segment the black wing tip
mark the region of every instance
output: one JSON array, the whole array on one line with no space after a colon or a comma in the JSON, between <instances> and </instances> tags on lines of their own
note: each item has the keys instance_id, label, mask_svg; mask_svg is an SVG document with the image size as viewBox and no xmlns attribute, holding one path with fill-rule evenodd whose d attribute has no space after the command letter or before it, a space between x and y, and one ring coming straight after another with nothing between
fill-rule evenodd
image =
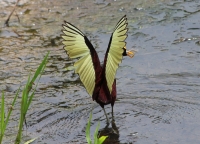
<instances>
[{"instance_id":1,"label":"black wing tip","mask_svg":"<svg viewBox=\"0 0 200 144\"><path fill-rule=\"evenodd\" d=\"M64 24L62 24L62 28L63 26L67 26L67 24L68 22L64 20L64 22L63 20Z\"/></svg>"},{"instance_id":2,"label":"black wing tip","mask_svg":"<svg viewBox=\"0 0 200 144\"><path fill-rule=\"evenodd\" d=\"M68 25L72 25L72 24L68 22L65 20L64 19L64 24L66 25L70 24Z\"/></svg>"},{"instance_id":3,"label":"black wing tip","mask_svg":"<svg viewBox=\"0 0 200 144\"><path fill-rule=\"evenodd\" d=\"M127 21L127 18L125 14L121 19L126 19Z\"/></svg>"},{"instance_id":4,"label":"black wing tip","mask_svg":"<svg viewBox=\"0 0 200 144\"><path fill-rule=\"evenodd\" d=\"M70 23L64 20L64 24L62 24L63 29L65 27L69 27L67 26L71 24Z\"/></svg>"},{"instance_id":5,"label":"black wing tip","mask_svg":"<svg viewBox=\"0 0 200 144\"><path fill-rule=\"evenodd\" d=\"M64 27L66 27L68 22L64 20L64 24L62 24L62 27L65 29ZM60 31L64 33L64 30L63 29Z\"/></svg>"},{"instance_id":6,"label":"black wing tip","mask_svg":"<svg viewBox=\"0 0 200 144\"><path fill-rule=\"evenodd\" d=\"M64 27L67 27L68 22L64 20L64 24L62 24L62 26L64 29L61 30L62 34L60 34L60 37L66 36L65 32L64 34L65 28ZM64 39L62 42L63 44ZM64 50L65 45L63 48Z\"/></svg>"},{"instance_id":7,"label":"black wing tip","mask_svg":"<svg viewBox=\"0 0 200 144\"><path fill-rule=\"evenodd\" d=\"M64 29L61 30L62 34L60 36L64 36L66 34L64 33L65 29ZM62 26L64 28L65 25L63 23ZM64 35L63 35L63 34L64 34Z\"/></svg>"},{"instance_id":8,"label":"black wing tip","mask_svg":"<svg viewBox=\"0 0 200 144\"><path fill-rule=\"evenodd\" d=\"M116 26L116 27L120 25L123 21L127 21L124 23L128 25L127 18L125 14L118 22Z\"/></svg>"},{"instance_id":9,"label":"black wing tip","mask_svg":"<svg viewBox=\"0 0 200 144\"><path fill-rule=\"evenodd\" d=\"M65 27L63 26L68 27L68 25L71 25L75 27L75 26L65 20L64 19L64 24L62 24L62 27Z\"/></svg>"}]
</instances>

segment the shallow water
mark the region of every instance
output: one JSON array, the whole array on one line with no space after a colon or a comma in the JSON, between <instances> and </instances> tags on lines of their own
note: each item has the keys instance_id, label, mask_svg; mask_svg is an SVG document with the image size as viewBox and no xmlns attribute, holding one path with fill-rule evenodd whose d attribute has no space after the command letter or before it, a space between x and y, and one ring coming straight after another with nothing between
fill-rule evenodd
<instances>
[{"instance_id":1,"label":"shallow water","mask_svg":"<svg viewBox=\"0 0 200 144\"><path fill-rule=\"evenodd\" d=\"M200 96L199 90L200 82L200 64L200 34L200 1L162 0L128 0L124 1L114 0L98 0L94 1L84 0L81 1L71 0L66 1L62 0L42 0L44 1L37 0L31 1L21 0L14 14L10 20L10 27L3 26L6 19L13 7L13 0L5 0L0 2L0 25L2 26L0 32L0 56L1 76L0 89L5 91L7 107L10 104L15 93L19 86L24 84L27 79L29 72L34 72L46 53L50 51L50 55L46 70L40 81L36 94L27 115L27 120L28 128L24 127L24 134L23 141L38 137L34 143L86 143L85 134L85 129L90 112L92 111L93 115L91 129L92 135L99 120L100 122L100 135L109 135L106 143L112 143L161 144L174 144L178 143L185 144L191 143L196 144L200 143L200 126L199 122ZM63 21L65 20L75 25L85 33L95 47L102 61L106 50L110 35L119 19L126 13L129 25L129 29L127 41L127 49L136 49L138 51L133 59L125 57L117 72L117 100L114 107L114 124L107 126L103 110L90 98L76 74L72 71L66 71L65 68L73 63L67 56L63 48L60 37ZM15 138L18 123L20 102L19 99L4 138L4 143L11 143ZM108 115L111 120L111 108L109 104L106 108Z\"/></svg>"}]
</instances>

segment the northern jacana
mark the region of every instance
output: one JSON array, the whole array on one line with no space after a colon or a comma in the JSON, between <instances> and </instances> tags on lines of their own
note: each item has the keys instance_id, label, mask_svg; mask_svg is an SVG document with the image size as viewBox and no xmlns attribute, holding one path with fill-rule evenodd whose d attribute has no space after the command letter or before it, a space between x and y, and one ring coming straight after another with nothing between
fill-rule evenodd
<instances>
[{"instance_id":1,"label":"northern jacana","mask_svg":"<svg viewBox=\"0 0 200 144\"><path fill-rule=\"evenodd\" d=\"M70 23L65 21L63 25L64 30L63 31L64 35L62 35L64 47L67 53L70 58L79 58L74 64L75 69L75 73L79 74L80 78L88 93L103 109L107 119L108 120L104 107L104 105L111 104L112 110L112 116L113 114L113 108L116 98L116 81L115 77L117 69L122 60L123 56L128 56L132 58L135 52L126 50L126 44L125 40L127 37L127 30L128 32L127 24L128 26L126 15L124 15L117 24L111 36L105 56L103 65L101 66L98 56L94 48L88 39L80 30Z\"/></svg>"}]
</instances>

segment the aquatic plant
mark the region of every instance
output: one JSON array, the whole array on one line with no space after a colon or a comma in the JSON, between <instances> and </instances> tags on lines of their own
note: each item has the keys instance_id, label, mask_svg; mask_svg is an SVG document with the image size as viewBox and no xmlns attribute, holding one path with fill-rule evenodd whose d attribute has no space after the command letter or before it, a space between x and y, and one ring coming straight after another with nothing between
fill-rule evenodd
<instances>
[{"instance_id":1,"label":"aquatic plant","mask_svg":"<svg viewBox=\"0 0 200 144\"><path fill-rule=\"evenodd\" d=\"M99 121L95 131L94 136L94 140L93 144L102 144L108 136L100 136L102 137L98 138L98 132L100 125ZM92 117L92 113L91 112L86 128L86 139L88 143L88 144L92 144L92 141L90 135L90 125Z\"/></svg>"},{"instance_id":2,"label":"aquatic plant","mask_svg":"<svg viewBox=\"0 0 200 144\"><path fill-rule=\"evenodd\" d=\"M26 114L32 100L35 93L36 88L43 72L45 67L46 67L47 58L49 54L49 51L47 54L40 65L37 69L34 75L30 81L30 73L28 79L28 80L25 87L24 88L22 94L21 105L21 109L19 125L18 133L15 141L15 144L19 144L21 139L23 124L24 123ZM33 89L34 82L36 81L36 80L39 75L39 77L37 83ZM31 91L32 89L32 93Z\"/></svg>"},{"instance_id":3,"label":"aquatic plant","mask_svg":"<svg viewBox=\"0 0 200 144\"><path fill-rule=\"evenodd\" d=\"M33 98L39 81L44 70L46 66L47 60L49 53L50 52L48 52L42 62L37 69L31 80L31 75L29 74L27 83L26 84L22 91L21 106L20 114L19 127L17 135L15 142L15 144L19 144L21 140L22 132L23 125L25 121L25 117L31 103ZM4 92L2 92L1 104L1 108L0 129L0 144L2 143L3 138L5 130L7 125L14 106L17 98L18 97L20 88L19 88L13 100L12 104L6 117L5 116L5 111L4 96ZM37 83L35 84L34 84L35 82L38 77ZM33 139L28 142L31 142L35 139ZM33 84L34 85L34 89L33 86Z\"/></svg>"},{"instance_id":4,"label":"aquatic plant","mask_svg":"<svg viewBox=\"0 0 200 144\"><path fill-rule=\"evenodd\" d=\"M10 116L13 110L14 104L15 106L16 98L18 97L19 91L20 88L19 88L16 94L10 107L8 112L7 116L4 115L6 115L5 111L5 107L4 100L5 102L4 97L4 92L2 92L1 105L1 110L0 125L0 144L1 144L3 139L4 133L6 129Z\"/></svg>"}]
</instances>

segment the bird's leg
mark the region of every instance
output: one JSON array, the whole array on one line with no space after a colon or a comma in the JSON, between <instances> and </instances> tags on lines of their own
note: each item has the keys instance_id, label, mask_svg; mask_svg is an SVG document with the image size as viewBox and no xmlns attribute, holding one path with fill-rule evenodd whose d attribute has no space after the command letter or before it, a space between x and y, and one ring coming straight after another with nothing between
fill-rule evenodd
<instances>
[{"instance_id":1,"label":"bird's leg","mask_svg":"<svg viewBox=\"0 0 200 144\"><path fill-rule=\"evenodd\" d=\"M109 123L109 120L105 110L103 106L103 110L107 120L107 123Z\"/></svg>"},{"instance_id":2,"label":"bird's leg","mask_svg":"<svg viewBox=\"0 0 200 144\"><path fill-rule=\"evenodd\" d=\"M119 133L118 128L116 126L113 112L113 104L112 107L112 120L111 125L112 123L112 129L113 133L117 134L118 136Z\"/></svg>"},{"instance_id":3,"label":"bird's leg","mask_svg":"<svg viewBox=\"0 0 200 144\"><path fill-rule=\"evenodd\" d=\"M113 109L113 105L112 107L112 123L114 122L114 118Z\"/></svg>"},{"instance_id":4,"label":"bird's leg","mask_svg":"<svg viewBox=\"0 0 200 144\"><path fill-rule=\"evenodd\" d=\"M112 118L114 114L113 113L113 105L112 108Z\"/></svg>"}]
</instances>

